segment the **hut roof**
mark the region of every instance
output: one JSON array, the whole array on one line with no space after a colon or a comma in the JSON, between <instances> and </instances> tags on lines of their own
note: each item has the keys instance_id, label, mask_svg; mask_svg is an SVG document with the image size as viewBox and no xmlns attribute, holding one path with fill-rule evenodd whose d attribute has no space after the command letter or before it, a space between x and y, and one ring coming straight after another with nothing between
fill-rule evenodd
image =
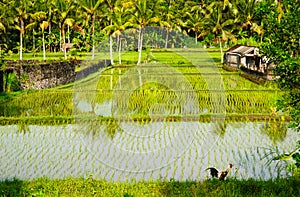
<instances>
[{"instance_id":1,"label":"hut roof","mask_svg":"<svg viewBox=\"0 0 300 197\"><path fill-rule=\"evenodd\" d=\"M248 46L240 45L236 45L234 46L227 51L228 52L233 53L237 53L243 56L247 55L248 54L253 54L256 47L254 46Z\"/></svg>"}]
</instances>

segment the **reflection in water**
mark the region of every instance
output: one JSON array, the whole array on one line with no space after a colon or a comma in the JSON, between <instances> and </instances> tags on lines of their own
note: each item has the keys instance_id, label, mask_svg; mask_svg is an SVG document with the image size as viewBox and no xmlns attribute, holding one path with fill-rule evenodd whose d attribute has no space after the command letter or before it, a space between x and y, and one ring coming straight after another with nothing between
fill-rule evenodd
<instances>
[{"instance_id":1,"label":"reflection in water","mask_svg":"<svg viewBox=\"0 0 300 197\"><path fill-rule=\"evenodd\" d=\"M214 132L219 135L223 137L226 131L227 123L228 122L222 121L216 121L214 124Z\"/></svg>"},{"instance_id":2,"label":"reflection in water","mask_svg":"<svg viewBox=\"0 0 300 197\"><path fill-rule=\"evenodd\" d=\"M269 160L274 157L274 154L267 155L274 146L282 153L284 149L287 153L295 147L294 140L298 135L294 130L286 129L285 134L280 137L270 137L274 132L270 132L266 135L265 127L266 123L254 122L229 122L225 125L213 123L189 122L153 122L144 124L131 122L116 122L112 121L109 123L97 122L93 124L80 125L76 124L61 126L44 126L28 125L29 132L19 132L19 127L16 125L0 126L0 169L1 179L11 178L15 177L21 179L31 179L45 176L50 178L79 177L85 177L92 174L94 178L98 178L117 181L135 180L164 179L168 180L172 178L179 180L200 180L207 179L210 175L204 170L211 166L221 169L229 163L234 165L233 170L228 175L229 177L244 178L267 179L286 176L288 172L282 170L276 161L266 165ZM280 126L270 126L279 130Z\"/></svg>"},{"instance_id":3,"label":"reflection in water","mask_svg":"<svg viewBox=\"0 0 300 197\"><path fill-rule=\"evenodd\" d=\"M266 134L274 143L279 142L284 140L287 134L287 123L286 123L279 121L274 121L270 122L266 122L264 126L263 124L262 131L262 133Z\"/></svg>"}]
</instances>

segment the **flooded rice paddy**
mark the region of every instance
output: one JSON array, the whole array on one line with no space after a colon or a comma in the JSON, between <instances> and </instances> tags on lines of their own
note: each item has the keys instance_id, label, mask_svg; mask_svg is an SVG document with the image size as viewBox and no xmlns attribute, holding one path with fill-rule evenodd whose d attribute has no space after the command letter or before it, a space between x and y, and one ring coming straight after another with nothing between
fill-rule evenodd
<instances>
[{"instance_id":1,"label":"flooded rice paddy","mask_svg":"<svg viewBox=\"0 0 300 197\"><path fill-rule=\"evenodd\" d=\"M230 122L226 123L196 122L153 122L145 124L121 122L119 126L121 129L112 136L106 134L107 125L104 123L92 131L85 125L76 124L44 126L31 125L23 127L16 125L0 126L0 179L14 178L23 179L35 179L41 177L58 178L94 176L94 178L115 181L166 180L173 178L177 180L203 180L209 178L209 174L205 169L212 166L222 170L231 162L234 166L228 177L242 179L252 178L257 179L268 179L287 176L288 172L283 169L282 162L273 161L268 164L269 160L278 153L294 149L297 136L295 131L288 129L279 122Z\"/></svg>"}]
</instances>

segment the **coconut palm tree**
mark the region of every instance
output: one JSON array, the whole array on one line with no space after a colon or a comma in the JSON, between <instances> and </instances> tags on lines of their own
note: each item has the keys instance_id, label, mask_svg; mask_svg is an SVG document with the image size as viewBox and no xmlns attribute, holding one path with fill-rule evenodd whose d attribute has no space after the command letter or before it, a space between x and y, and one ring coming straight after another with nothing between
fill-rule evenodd
<instances>
[{"instance_id":1,"label":"coconut palm tree","mask_svg":"<svg viewBox=\"0 0 300 197\"><path fill-rule=\"evenodd\" d=\"M46 12L46 16L48 24L48 40L47 38L48 46L51 53L51 46L53 43L53 39L51 38L55 37L55 36L52 31L52 26L57 24L57 14L56 16L57 9L55 5L55 1L54 3L53 0L45 0L44 5L45 6L43 10Z\"/></svg>"},{"instance_id":2,"label":"coconut palm tree","mask_svg":"<svg viewBox=\"0 0 300 197\"><path fill-rule=\"evenodd\" d=\"M18 23L19 24L15 25L15 29L16 29L20 31L20 60L22 60L23 42L23 38L25 31L25 21L28 17L29 16L29 12L28 11L30 6L32 6L34 2L33 2L26 0L16 0L12 2L15 13L15 16L14 21Z\"/></svg>"},{"instance_id":3,"label":"coconut palm tree","mask_svg":"<svg viewBox=\"0 0 300 197\"><path fill-rule=\"evenodd\" d=\"M113 20L112 16L113 18L114 9L116 5L118 0L105 0L105 5L107 6L106 13L108 17L109 22L109 26L112 26L113 24ZM109 33L108 36L109 34L109 39L110 45L109 43L110 49L110 59L111 65L114 65L113 56L113 38L112 31L107 32Z\"/></svg>"},{"instance_id":4,"label":"coconut palm tree","mask_svg":"<svg viewBox=\"0 0 300 197\"><path fill-rule=\"evenodd\" d=\"M166 28L165 41L165 43L164 48L168 48L169 35L172 30L176 30L181 31L181 28L180 28L183 23L180 16L182 16L180 11L178 9L178 2L175 4L174 0L168 0L165 5L162 6L162 9L160 17L160 22L159 20L160 26L161 26Z\"/></svg>"},{"instance_id":5,"label":"coconut palm tree","mask_svg":"<svg viewBox=\"0 0 300 197\"><path fill-rule=\"evenodd\" d=\"M42 11L37 11L37 12L30 14L31 21L28 25L27 24L25 29L32 29L33 33L33 49L35 52L35 36L34 38L35 32L35 27L36 29L39 25L41 27L42 33L43 38L42 39L44 56L44 60L46 60L45 51L44 31L44 29L48 27L48 22L46 20L46 13Z\"/></svg>"},{"instance_id":6,"label":"coconut palm tree","mask_svg":"<svg viewBox=\"0 0 300 197\"><path fill-rule=\"evenodd\" d=\"M65 30L65 25L72 26L74 22L74 18L71 17L71 12L76 9L74 8L76 7L73 0L56 0L55 5L57 9L56 10L56 14L58 18L59 22L60 34L60 48L63 48L64 54L64 58L67 59L66 51ZM63 45L61 42L62 39Z\"/></svg>"},{"instance_id":7,"label":"coconut palm tree","mask_svg":"<svg viewBox=\"0 0 300 197\"><path fill-rule=\"evenodd\" d=\"M3 4L0 4L0 29L1 35L7 34L6 33L6 27L4 19L6 18L5 11L5 7L7 7ZM5 40L2 41L2 35L0 38L0 59L2 56L2 47L3 43L1 43ZM1 89L0 91L1 93Z\"/></svg>"},{"instance_id":8,"label":"coconut palm tree","mask_svg":"<svg viewBox=\"0 0 300 197\"><path fill-rule=\"evenodd\" d=\"M159 18L156 12L160 11L160 4L163 2L159 0L158 1L140 0L136 0L132 3L134 3L134 11L133 15L132 22L138 29L139 36L138 37L138 53L139 51L137 66L141 63L142 50L143 38L143 32L145 27L153 24L157 24L159 22Z\"/></svg>"},{"instance_id":9,"label":"coconut palm tree","mask_svg":"<svg viewBox=\"0 0 300 197\"><path fill-rule=\"evenodd\" d=\"M40 25L40 26L42 30L42 36L43 50L43 60L46 60L46 53L45 40L44 31L49 25L48 21L45 21L44 19Z\"/></svg>"},{"instance_id":10,"label":"coconut palm tree","mask_svg":"<svg viewBox=\"0 0 300 197\"><path fill-rule=\"evenodd\" d=\"M96 17L98 14L98 9L100 6L104 1L105 0L82 0L78 3L80 4L80 8L84 10L89 16L90 14L91 19L92 39L92 60L94 60L95 52L95 45L94 41L95 29L95 21Z\"/></svg>"},{"instance_id":11,"label":"coconut palm tree","mask_svg":"<svg viewBox=\"0 0 300 197\"><path fill-rule=\"evenodd\" d=\"M131 10L126 8L126 6L122 5L115 7L112 15L111 18L113 22L112 25L110 25L106 27L103 29L108 35L113 36L117 35L117 42L118 56L119 64L121 64L121 45L122 47L121 38L121 33L127 28L133 25L132 23L128 21L128 16L130 16L131 12Z\"/></svg>"},{"instance_id":12,"label":"coconut palm tree","mask_svg":"<svg viewBox=\"0 0 300 197\"><path fill-rule=\"evenodd\" d=\"M209 13L206 17L207 23L207 25L210 30L215 36L215 38L218 38L218 41L220 45L221 62L223 63L222 41L226 41L229 39L234 39L234 34L231 32L234 30L234 26L235 22L233 18L228 17L228 13L226 17L226 13L229 11L227 10L224 15L224 10L228 9L228 7L231 7L229 0L224 0L221 2L214 2L207 6Z\"/></svg>"},{"instance_id":13,"label":"coconut palm tree","mask_svg":"<svg viewBox=\"0 0 300 197\"><path fill-rule=\"evenodd\" d=\"M207 19L206 21L204 9L196 10L197 7L195 5L193 8L192 6L191 12L186 12L187 19L185 23L185 25L188 29L188 33L191 29L195 34L195 44L197 44L197 39L202 36L206 35L207 31L206 30Z\"/></svg>"},{"instance_id":14,"label":"coconut palm tree","mask_svg":"<svg viewBox=\"0 0 300 197\"><path fill-rule=\"evenodd\" d=\"M4 88L3 90L3 79L4 74L1 68L3 63L2 60L3 56L2 58L2 43L1 43L2 41L0 36L0 92L3 92ZM2 4L0 4L0 12L3 14L0 14L0 32L1 32L5 33L6 31L6 29L3 21L4 15L4 11L3 13L4 7L3 9ZM1 34L2 36L2 33Z\"/></svg>"},{"instance_id":15,"label":"coconut palm tree","mask_svg":"<svg viewBox=\"0 0 300 197\"><path fill-rule=\"evenodd\" d=\"M257 5L257 0L236 0L234 3L235 9L236 7L236 12L237 12L235 20L239 27L238 28L243 30L247 32L248 35L251 35L252 28L254 30L258 30L257 24L255 22L254 15L255 17L255 12Z\"/></svg>"}]
</instances>

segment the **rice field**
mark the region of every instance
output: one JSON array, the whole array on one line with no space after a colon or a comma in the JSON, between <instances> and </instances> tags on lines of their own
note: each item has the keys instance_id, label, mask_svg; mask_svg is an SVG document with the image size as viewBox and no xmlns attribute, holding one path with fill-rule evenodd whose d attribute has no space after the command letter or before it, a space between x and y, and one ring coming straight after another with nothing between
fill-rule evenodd
<instances>
[{"instance_id":1,"label":"rice field","mask_svg":"<svg viewBox=\"0 0 300 197\"><path fill-rule=\"evenodd\" d=\"M90 177L112 181L120 181L179 180L204 180L210 178L206 168L212 166L222 169L232 162L235 168L230 172L229 177L240 179L247 179L251 178L264 180L285 177L289 174L282 163L268 162L272 156L293 149L296 132L286 128L285 115L274 111L275 101L282 93L271 83L263 86L248 81L237 74L224 71L213 60L210 53L200 51L152 51L149 55L149 62L136 66L132 64L134 52L124 53L122 59L124 64L106 68L74 83L47 90L39 90L26 92L12 99L0 103L0 170L1 178L35 179L41 177L57 178L76 177Z\"/></svg>"},{"instance_id":2,"label":"rice field","mask_svg":"<svg viewBox=\"0 0 300 197\"><path fill-rule=\"evenodd\" d=\"M119 181L123 182L130 181L169 180L173 178L177 180L201 180L208 179L209 175L205 170L208 166L214 166L222 170L230 161L235 166L228 176L232 178L245 179L251 178L264 180L269 179L286 177L289 172L276 162L266 165L271 157L284 150L290 150L293 146L294 139L297 135L294 131L288 130L273 140L266 134L267 126L264 122L238 122L221 125L214 123L184 122L153 122L145 125L129 123L121 123L122 132L115 133L114 137L105 134L105 130L109 126L104 124L98 125L94 131L87 129L88 125L67 125L47 126L29 125L24 131L17 125L0 126L1 157L0 164L1 179L17 178L22 180L35 179L39 177L59 178L74 177L86 177L91 176L96 179L103 179L111 181ZM266 153L271 155L265 157Z\"/></svg>"}]
</instances>

